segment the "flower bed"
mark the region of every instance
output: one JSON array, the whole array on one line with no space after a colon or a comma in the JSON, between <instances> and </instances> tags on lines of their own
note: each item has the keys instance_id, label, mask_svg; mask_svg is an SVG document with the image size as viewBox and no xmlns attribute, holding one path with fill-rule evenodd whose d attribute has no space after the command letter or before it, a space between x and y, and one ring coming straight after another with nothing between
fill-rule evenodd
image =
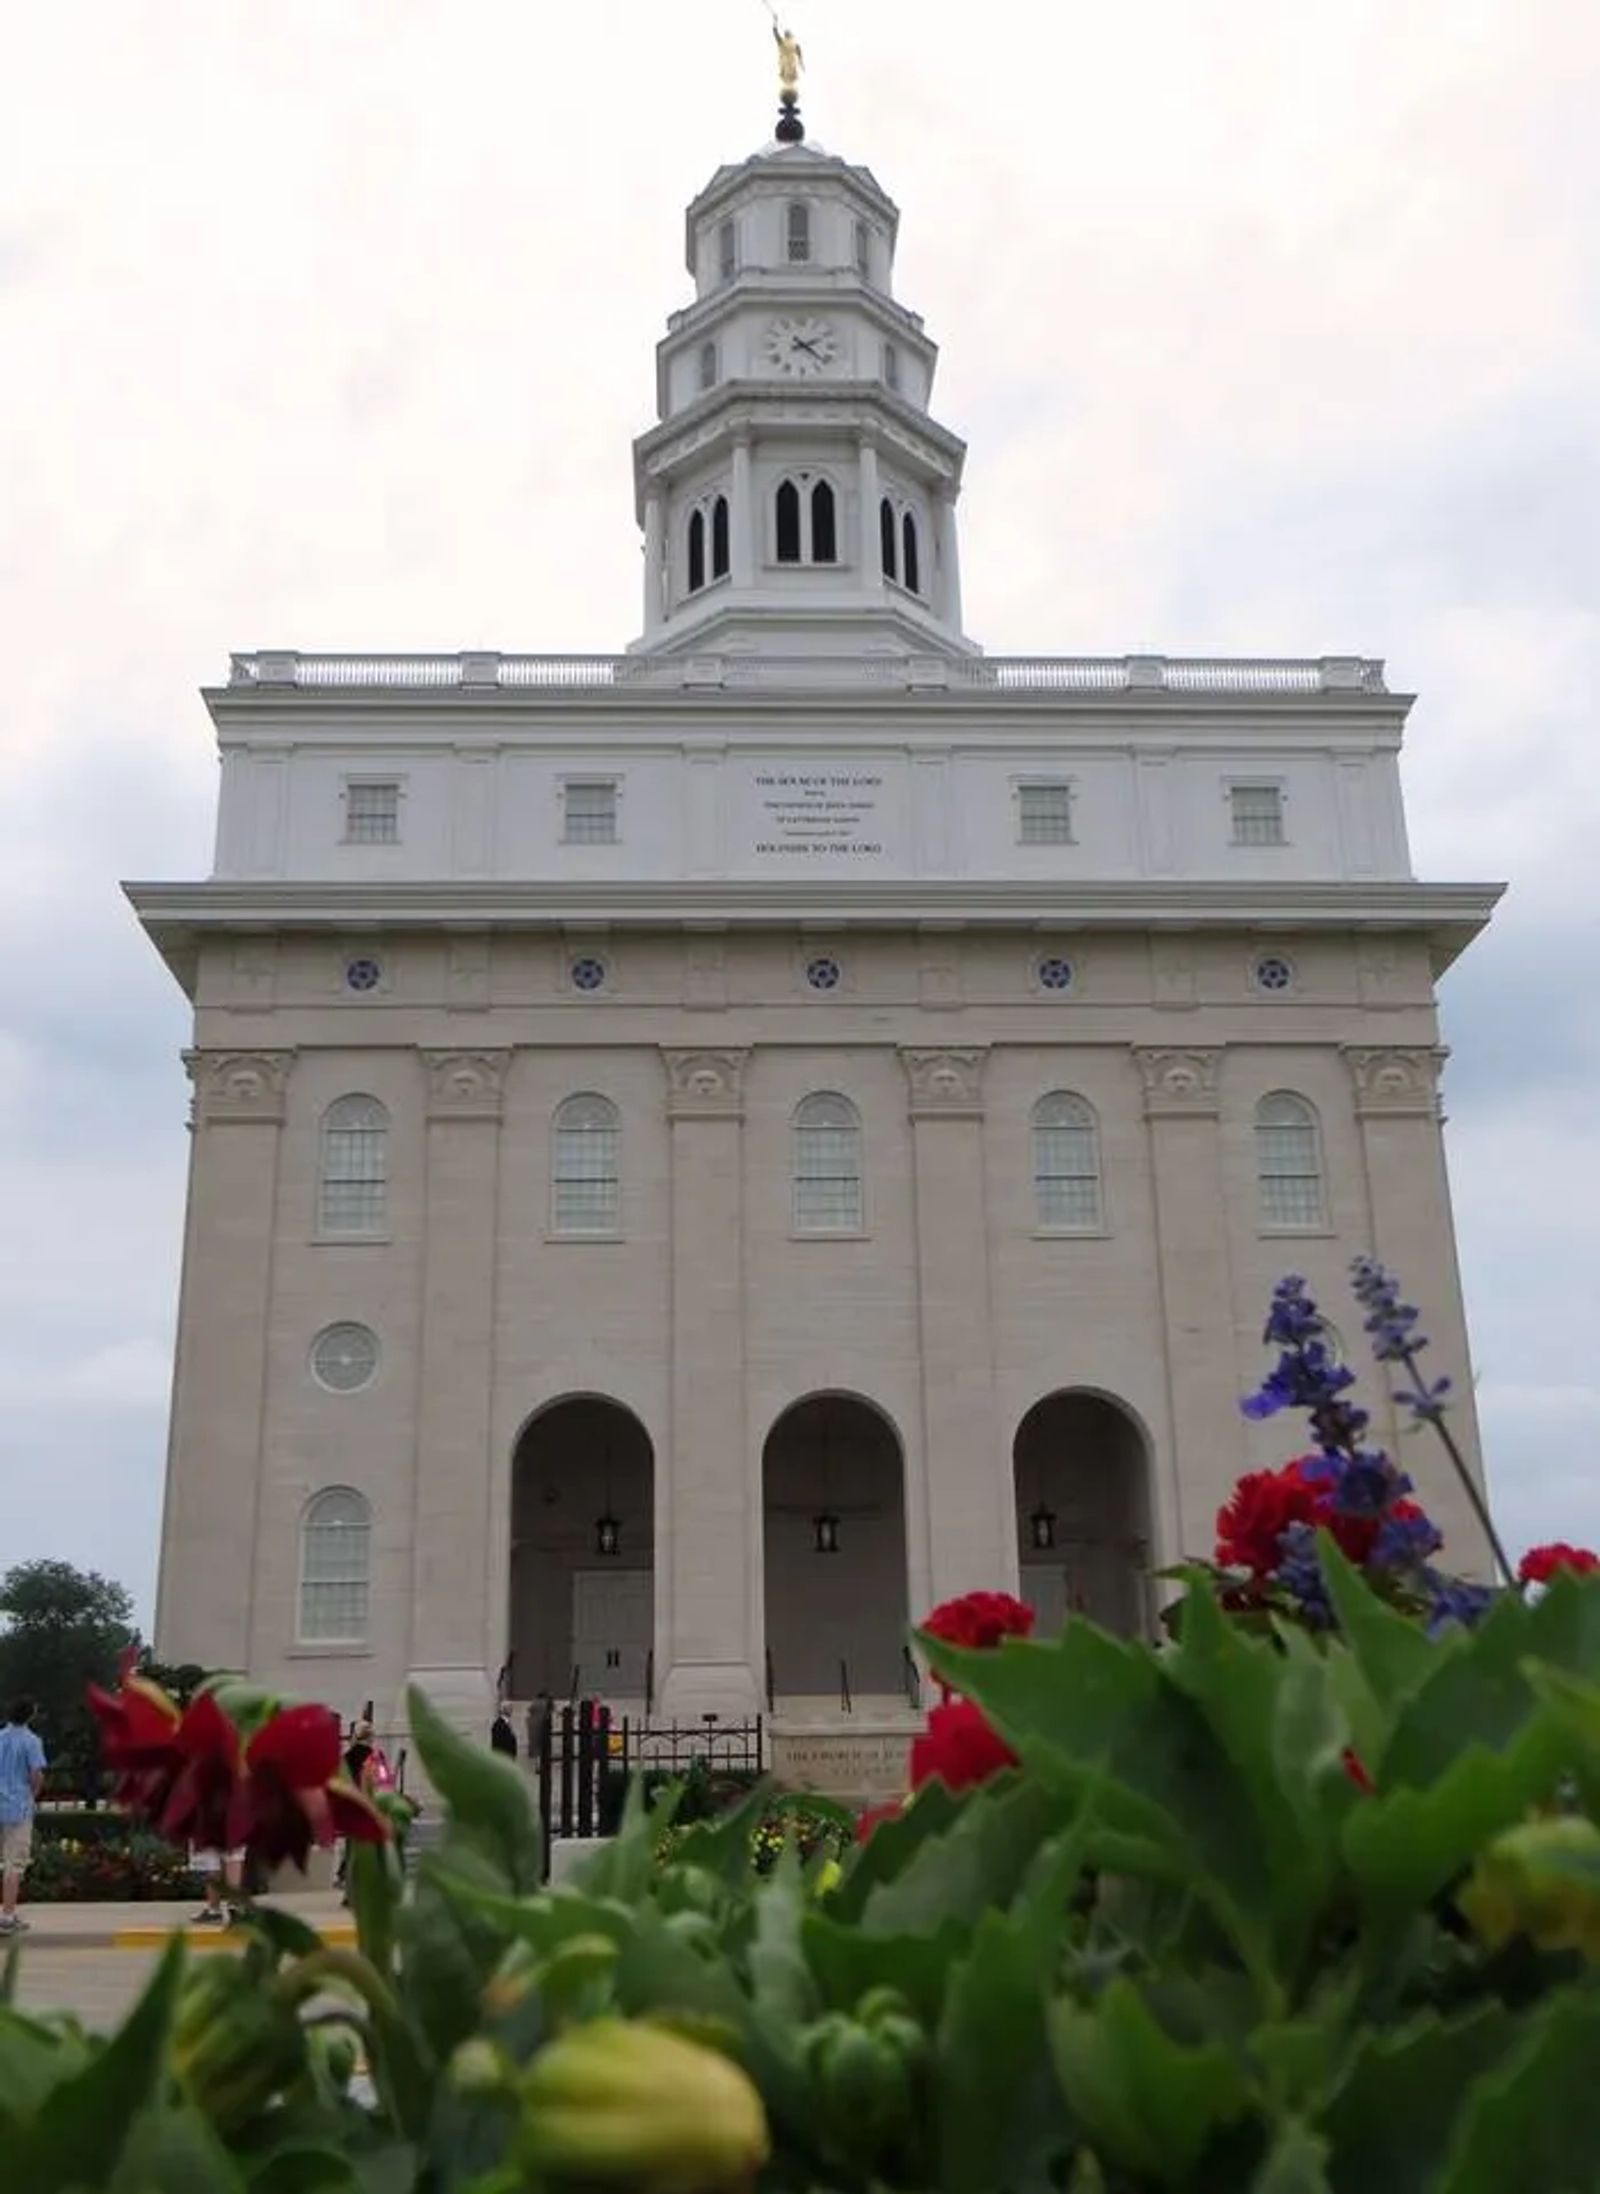
<instances>
[{"instance_id":1,"label":"flower bed","mask_svg":"<svg viewBox=\"0 0 1600 2194\"><path fill-rule=\"evenodd\" d=\"M34 1854L27 1875L27 1896L33 1902L151 1901L188 1898L198 1893L198 1883L185 1854L149 1831L131 1829L126 1821L119 1822L120 1834L87 1839L46 1832L35 1837Z\"/></svg>"}]
</instances>

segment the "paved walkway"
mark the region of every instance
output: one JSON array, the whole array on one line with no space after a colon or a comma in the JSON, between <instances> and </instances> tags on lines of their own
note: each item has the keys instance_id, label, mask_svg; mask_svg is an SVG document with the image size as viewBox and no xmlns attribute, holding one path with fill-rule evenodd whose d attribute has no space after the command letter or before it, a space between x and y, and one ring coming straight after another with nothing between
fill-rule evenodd
<instances>
[{"instance_id":1,"label":"paved walkway","mask_svg":"<svg viewBox=\"0 0 1600 2194\"><path fill-rule=\"evenodd\" d=\"M201 1947L227 1944L228 1930L191 1925L199 1906L193 1898L179 1902L23 1903L22 1916L30 1925L21 1939L25 1955L34 1950L159 1950L174 1932L185 1932L191 1943ZM355 1939L351 1918L334 1891L272 1895L260 1901L295 1914L332 1943L350 1943ZM0 1936L0 1952L10 1939Z\"/></svg>"}]
</instances>

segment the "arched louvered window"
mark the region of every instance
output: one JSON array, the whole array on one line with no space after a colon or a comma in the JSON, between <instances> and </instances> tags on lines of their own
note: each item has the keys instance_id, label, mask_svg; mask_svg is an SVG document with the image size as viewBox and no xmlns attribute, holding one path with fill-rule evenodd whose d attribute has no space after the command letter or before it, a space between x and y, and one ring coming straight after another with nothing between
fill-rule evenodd
<instances>
[{"instance_id":1,"label":"arched louvered window","mask_svg":"<svg viewBox=\"0 0 1600 2194\"><path fill-rule=\"evenodd\" d=\"M718 226L718 268L720 280L724 282L732 281L736 273L738 260L738 239L736 221L732 218L726 218Z\"/></svg>"},{"instance_id":2,"label":"arched louvered window","mask_svg":"<svg viewBox=\"0 0 1600 2194\"><path fill-rule=\"evenodd\" d=\"M816 563L834 563L837 557L836 502L833 489L827 481L819 481L813 488L811 498L812 537L811 560Z\"/></svg>"},{"instance_id":3,"label":"arched louvered window","mask_svg":"<svg viewBox=\"0 0 1600 2194\"><path fill-rule=\"evenodd\" d=\"M920 593L920 566L918 532L914 515L908 510L904 515L902 524L903 544L903 580L906 587L914 593Z\"/></svg>"},{"instance_id":4,"label":"arched louvered window","mask_svg":"<svg viewBox=\"0 0 1600 2194\"><path fill-rule=\"evenodd\" d=\"M348 1236L380 1236L386 1231L389 1115L379 1100L365 1094L350 1094L329 1106L322 1123L317 1213L318 1233Z\"/></svg>"},{"instance_id":5,"label":"arched louvered window","mask_svg":"<svg viewBox=\"0 0 1600 2194\"><path fill-rule=\"evenodd\" d=\"M811 257L811 225L810 208L806 203L797 201L788 204L786 224L787 257L790 263L807 263Z\"/></svg>"},{"instance_id":6,"label":"arched louvered window","mask_svg":"<svg viewBox=\"0 0 1600 2194\"><path fill-rule=\"evenodd\" d=\"M712 577L718 580L728 574L730 562L729 541L729 505L726 496L718 494L712 506Z\"/></svg>"},{"instance_id":7,"label":"arched louvered window","mask_svg":"<svg viewBox=\"0 0 1600 2194\"><path fill-rule=\"evenodd\" d=\"M801 559L801 504L799 490L792 481L784 480L778 486L775 499L776 556L779 563L798 563Z\"/></svg>"},{"instance_id":8,"label":"arched louvered window","mask_svg":"<svg viewBox=\"0 0 1600 2194\"><path fill-rule=\"evenodd\" d=\"M857 219L854 224L854 253L856 269L862 280L870 280L872 269L872 232L866 220Z\"/></svg>"},{"instance_id":9,"label":"arched louvered window","mask_svg":"<svg viewBox=\"0 0 1600 2194\"><path fill-rule=\"evenodd\" d=\"M367 1499L350 1488L332 1488L317 1495L305 1509L301 1529L298 1639L301 1644L360 1644L366 1641L369 1612L371 1513Z\"/></svg>"},{"instance_id":10,"label":"arched louvered window","mask_svg":"<svg viewBox=\"0 0 1600 2194\"><path fill-rule=\"evenodd\" d=\"M705 520L701 510L695 509L689 517L687 535L687 589L692 593L702 589L706 582L706 561Z\"/></svg>"},{"instance_id":11,"label":"arched louvered window","mask_svg":"<svg viewBox=\"0 0 1600 2194\"><path fill-rule=\"evenodd\" d=\"M1051 1092L1038 1101L1032 1115L1034 1189L1036 1222L1043 1229L1097 1231L1103 1226L1103 1203L1097 1122L1093 1109L1084 1098L1069 1092Z\"/></svg>"},{"instance_id":12,"label":"arched louvered window","mask_svg":"<svg viewBox=\"0 0 1600 2194\"><path fill-rule=\"evenodd\" d=\"M714 341L707 341L701 347L699 355L699 385L702 392L709 391L716 386L718 378L718 357L717 346Z\"/></svg>"},{"instance_id":13,"label":"arched louvered window","mask_svg":"<svg viewBox=\"0 0 1600 2194\"><path fill-rule=\"evenodd\" d=\"M1308 1100L1289 1092L1273 1092L1260 1099L1255 1116L1256 1155L1261 1222L1265 1229L1319 1229L1326 1224L1326 1207L1317 1115Z\"/></svg>"},{"instance_id":14,"label":"arched louvered window","mask_svg":"<svg viewBox=\"0 0 1600 2194\"><path fill-rule=\"evenodd\" d=\"M585 1093L565 1099L554 1116L553 1231L559 1234L611 1234L617 1230L619 1215L619 1129L617 1109L606 1097Z\"/></svg>"},{"instance_id":15,"label":"arched louvered window","mask_svg":"<svg viewBox=\"0 0 1600 2194\"><path fill-rule=\"evenodd\" d=\"M888 389L897 392L900 388L900 365L898 348L893 342L884 342L882 349L883 380Z\"/></svg>"},{"instance_id":16,"label":"arched louvered window","mask_svg":"<svg viewBox=\"0 0 1600 2194\"><path fill-rule=\"evenodd\" d=\"M794 1225L796 1233L858 1233L863 1223L863 1195L859 1114L848 1098L825 1091L805 1097L794 1114Z\"/></svg>"},{"instance_id":17,"label":"arched louvered window","mask_svg":"<svg viewBox=\"0 0 1600 2194\"><path fill-rule=\"evenodd\" d=\"M882 569L885 576L893 580L898 578L898 533L895 510L890 500L886 497L880 504L880 538Z\"/></svg>"}]
</instances>

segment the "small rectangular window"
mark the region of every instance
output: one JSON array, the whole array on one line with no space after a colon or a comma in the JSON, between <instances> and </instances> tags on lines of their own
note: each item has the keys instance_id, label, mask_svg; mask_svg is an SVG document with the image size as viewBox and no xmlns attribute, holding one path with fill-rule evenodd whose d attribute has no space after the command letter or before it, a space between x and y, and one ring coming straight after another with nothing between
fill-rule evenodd
<instances>
[{"instance_id":1,"label":"small rectangular window","mask_svg":"<svg viewBox=\"0 0 1600 2194\"><path fill-rule=\"evenodd\" d=\"M719 279L724 282L731 281L736 276L738 259L737 230L735 221L731 218L721 221L718 230L718 265Z\"/></svg>"},{"instance_id":2,"label":"small rectangular window","mask_svg":"<svg viewBox=\"0 0 1600 2194\"><path fill-rule=\"evenodd\" d=\"M805 263L811 260L811 234L810 207L804 202L792 202L787 209L787 257L790 263Z\"/></svg>"},{"instance_id":3,"label":"small rectangular window","mask_svg":"<svg viewBox=\"0 0 1600 2194\"><path fill-rule=\"evenodd\" d=\"M564 788L564 842L569 843L608 844L618 841L617 786L611 781L569 782Z\"/></svg>"},{"instance_id":4,"label":"small rectangular window","mask_svg":"<svg viewBox=\"0 0 1600 2194\"><path fill-rule=\"evenodd\" d=\"M718 358L717 345L713 340L702 344L699 359L699 385L702 392L711 391L718 383Z\"/></svg>"},{"instance_id":5,"label":"small rectangular window","mask_svg":"<svg viewBox=\"0 0 1600 2194\"><path fill-rule=\"evenodd\" d=\"M1229 788L1233 844L1241 845L1279 845L1285 842L1282 789L1275 784L1236 784Z\"/></svg>"},{"instance_id":6,"label":"small rectangular window","mask_svg":"<svg viewBox=\"0 0 1600 2194\"><path fill-rule=\"evenodd\" d=\"M883 346L883 377L886 387L892 391L898 391L900 387L900 364L897 346L891 342L886 342Z\"/></svg>"},{"instance_id":7,"label":"small rectangular window","mask_svg":"<svg viewBox=\"0 0 1600 2194\"><path fill-rule=\"evenodd\" d=\"M1022 844L1065 844L1073 842L1072 819L1072 788L1066 782L1023 785L1018 788L1019 839Z\"/></svg>"},{"instance_id":8,"label":"small rectangular window","mask_svg":"<svg viewBox=\"0 0 1600 2194\"><path fill-rule=\"evenodd\" d=\"M346 843L393 844L399 841L399 808L400 788L397 781L359 781L346 784Z\"/></svg>"},{"instance_id":9,"label":"small rectangular window","mask_svg":"<svg viewBox=\"0 0 1600 2194\"><path fill-rule=\"evenodd\" d=\"M865 220L856 220L854 230L854 245L856 270L863 280L870 280L872 270L871 257L871 229Z\"/></svg>"}]
</instances>

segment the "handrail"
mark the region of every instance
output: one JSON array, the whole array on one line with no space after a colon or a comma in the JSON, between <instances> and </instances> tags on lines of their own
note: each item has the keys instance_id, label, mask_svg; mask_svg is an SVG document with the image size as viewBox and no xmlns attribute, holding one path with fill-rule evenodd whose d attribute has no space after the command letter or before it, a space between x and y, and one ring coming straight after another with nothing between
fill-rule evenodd
<instances>
[{"instance_id":1,"label":"handrail","mask_svg":"<svg viewBox=\"0 0 1600 2194\"><path fill-rule=\"evenodd\" d=\"M847 1660L841 1656L839 1662L840 1704L841 1712L847 1715L853 1714L853 1702Z\"/></svg>"},{"instance_id":2,"label":"handrail","mask_svg":"<svg viewBox=\"0 0 1600 2194\"><path fill-rule=\"evenodd\" d=\"M653 1715L654 1693L655 1658L653 1645L647 1651L645 1666L645 1719L647 1724Z\"/></svg>"},{"instance_id":3,"label":"handrail","mask_svg":"<svg viewBox=\"0 0 1600 2194\"><path fill-rule=\"evenodd\" d=\"M775 1712L775 1679L773 1654L770 1646L765 1649L765 1684L768 1714Z\"/></svg>"},{"instance_id":4,"label":"handrail","mask_svg":"<svg viewBox=\"0 0 1600 2194\"><path fill-rule=\"evenodd\" d=\"M1113 657L994 657L973 655L823 656L652 654L539 656L468 651L455 654L333 654L265 650L231 655L229 686L264 690L571 691L633 688L938 691L975 689L998 693L1310 694L1332 692L1387 693L1382 660L1362 657L1258 658L1135 656Z\"/></svg>"},{"instance_id":5,"label":"handrail","mask_svg":"<svg viewBox=\"0 0 1600 2194\"><path fill-rule=\"evenodd\" d=\"M908 1703L913 1710L920 1710L922 1703L922 1685L920 1672L915 1659L909 1647L903 1644L901 1648L903 1682Z\"/></svg>"}]
</instances>

